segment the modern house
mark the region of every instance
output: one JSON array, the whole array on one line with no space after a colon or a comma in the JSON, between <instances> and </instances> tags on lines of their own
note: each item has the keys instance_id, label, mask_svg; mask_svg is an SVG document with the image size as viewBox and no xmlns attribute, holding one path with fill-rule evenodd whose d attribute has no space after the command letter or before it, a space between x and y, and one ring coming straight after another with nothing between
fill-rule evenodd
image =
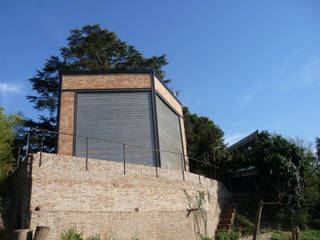
<instances>
[{"instance_id":1,"label":"modern house","mask_svg":"<svg viewBox=\"0 0 320 240\"><path fill-rule=\"evenodd\" d=\"M186 143L182 107L179 101L160 79L153 70L148 71L98 72L63 72L62 76L59 114L59 129L58 154L77 156L108 160L122 162L125 157L125 162L174 169L188 169L188 161L186 157Z\"/></svg>"}]
</instances>

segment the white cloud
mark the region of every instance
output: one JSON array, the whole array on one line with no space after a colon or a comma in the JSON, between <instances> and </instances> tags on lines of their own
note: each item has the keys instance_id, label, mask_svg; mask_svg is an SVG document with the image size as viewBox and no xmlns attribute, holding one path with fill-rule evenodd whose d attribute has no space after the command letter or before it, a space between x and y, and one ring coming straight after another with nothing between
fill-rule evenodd
<instances>
[{"instance_id":1,"label":"white cloud","mask_svg":"<svg viewBox=\"0 0 320 240\"><path fill-rule=\"evenodd\" d=\"M22 93L21 86L19 85L15 85L7 83L0 83L0 92L5 95L5 94L10 93Z\"/></svg>"},{"instance_id":2,"label":"white cloud","mask_svg":"<svg viewBox=\"0 0 320 240\"><path fill-rule=\"evenodd\" d=\"M279 90L289 90L295 88L307 86L313 84L317 82L320 82L320 59L314 59L314 60L307 63L302 64L294 70L291 70L291 73L287 71L288 76L282 78L286 81L282 81L281 88L280 86Z\"/></svg>"},{"instance_id":3,"label":"white cloud","mask_svg":"<svg viewBox=\"0 0 320 240\"><path fill-rule=\"evenodd\" d=\"M254 95L253 94L249 94L245 96L240 99L240 102L242 105L253 99Z\"/></svg>"},{"instance_id":4,"label":"white cloud","mask_svg":"<svg viewBox=\"0 0 320 240\"><path fill-rule=\"evenodd\" d=\"M319 81L320 79L320 59L316 59L318 60L315 60L310 63L305 65L303 70L302 77L302 84L310 84L316 81Z\"/></svg>"},{"instance_id":5,"label":"white cloud","mask_svg":"<svg viewBox=\"0 0 320 240\"><path fill-rule=\"evenodd\" d=\"M282 62L281 61L280 66L281 68L285 68L287 67L295 61L296 61L298 57L300 57L303 52L305 51L305 47L304 47L297 49L291 53L291 54L284 58Z\"/></svg>"},{"instance_id":6,"label":"white cloud","mask_svg":"<svg viewBox=\"0 0 320 240\"><path fill-rule=\"evenodd\" d=\"M224 142L230 146L243 138L247 136L247 134L239 133L234 134L229 136L226 136Z\"/></svg>"}]
</instances>

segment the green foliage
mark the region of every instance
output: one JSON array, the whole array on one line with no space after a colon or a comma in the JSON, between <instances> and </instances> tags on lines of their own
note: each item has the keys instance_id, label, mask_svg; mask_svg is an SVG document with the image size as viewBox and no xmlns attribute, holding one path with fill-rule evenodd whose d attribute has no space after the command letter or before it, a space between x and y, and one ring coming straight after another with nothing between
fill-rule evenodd
<instances>
[{"instance_id":1,"label":"green foliage","mask_svg":"<svg viewBox=\"0 0 320 240\"><path fill-rule=\"evenodd\" d=\"M253 234L254 226L255 225L244 216L238 213L235 216L235 218L233 228L236 232L240 232L243 235L248 235Z\"/></svg>"},{"instance_id":2,"label":"green foliage","mask_svg":"<svg viewBox=\"0 0 320 240\"><path fill-rule=\"evenodd\" d=\"M14 140L16 136L15 128L21 123L22 119L19 115L12 114L8 116L3 113L4 109L0 107L0 184L13 170L13 164L15 160L14 158L13 151L13 146Z\"/></svg>"},{"instance_id":3,"label":"green foliage","mask_svg":"<svg viewBox=\"0 0 320 240\"><path fill-rule=\"evenodd\" d=\"M75 228L71 228L67 230L65 230L61 233L60 240L83 240L83 238L82 233L78 233L76 229Z\"/></svg>"},{"instance_id":4,"label":"green foliage","mask_svg":"<svg viewBox=\"0 0 320 240\"><path fill-rule=\"evenodd\" d=\"M11 128L12 124L9 118L4 114L3 113L3 108L0 108L0 181L4 180L13 169L13 162L14 160L12 152L12 147L11 145L13 141L14 133L12 129Z\"/></svg>"},{"instance_id":5,"label":"green foliage","mask_svg":"<svg viewBox=\"0 0 320 240\"><path fill-rule=\"evenodd\" d=\"M264 131L259 133L254 146L250 151L246 151L242 153L236 152L232 153L233 157L232 164L235 169L253 167L259 172L258 185L258 196L266 201L280 201L282 206L278 208L277 220L281 227L290 228L294 226L304 227L308 221L308 208L311 208L318 199L315 189L317 185L315 179L307 179L307 177L312 170L316 160L313 154L308 150L298 146L295 142L285 139L281 135L273 134ZM274 211L274 217L277 215Z\"/></svg>"},{"instance_id":6,"label":"green foliage","mask_svg":"<svg viewBox=\"0 0 320 240\"><path fill-rule=\"evenodd\" d=\"M95 237L90 237L85 240L102 240L100 236L93 236Z\"/></svg>"},{"instance_id":7,"label":"green foliage","mask_svg":"<svg viewBox=\"0 0 320 240\"><path fill-rule=\"evenodd\" d=\"M301 236L300 240L319 240L320 238L320 231L318 230L309 230L307 231L303 231L301 232Z\"/></svg>"},{"instance_id":8,"label":"green foliage","mask_svg":"<svg viewBox=\"0 0 320 240\"><path fill-rule=\"evenodd\" d=\"M79 29L72 29L70 35L67 39L67 46L60 48L60 56L51 56L44 65L42 69L37 71L37 75L29 80L37 94L32 96L27 96L27 99L34 104L34 108L40 112L44 111L49 114L49 118L45 115L40 115L40 122L36 123L30 120L28 124L33 127L39 127L51 130L56 129L56 116L58 103L59 89L59 83L60 79L59 72L64 71L89 71L112 70L137 70L154 69L163 78L165 73L161 68L167 64L166 55L158 56L153 56L149 58L144 57L141 53L132 46L120 40L114 32L110 32L99 25L87 25Z\"/></svg>"},{"instance_id":9,"label":"green foliage","mask_svg":"<svg viewBox=\"0 0 320 240\"><path fill-rule=\"evenodd\" d=\"M239 232L235 232L233 231L229 232L225 231L218 231L215 235L215 240L238 240L240 236Z\"/></svg>"},{"instance_id":10,"label":"green foliage","mask_svg":"<svg viewBox=\"0 0 320 240\"><path fill-rule=\"evenodd\" d=\"M281 237L279 233L274 233L271 238L271 240L283 240L283 238Z\"/></svg>"},{"instance_id":11,"label":"green foliage","mask_svg":"<svg viewBox=\"0 0 320 240\"><path fill-rule=\"evenodd\" d=\"M204 240L211 240L211 238L209 237L202 237L199 239Z\"/></svg>"},{"instance_id":12,"label":"green foliage","mask_svg":"<svg viewBox=\"0 0 320 240\"><path fill-rule=\"evenodd\" d=\"M299 237L300 240L319 240L320 238L320 231L318 230L309 230L305 231L301 231ZM271 240L288 240L292 239L291 236L292 235L291 232L278 231L274 233L273 234Z\"/></svg>"},{"instance_id":13,"label":"green foliage","mask_svg":"<svg viewBox=\"0 0 320 240\"><path fill-rule=\"evenodd\" d=\"M195 114L191 114L187 107L183 107L183 112L185 128L187 144L188 146L188 155L210 164L217 166L225 163L225 159L227 153L223 138L224 133L219 126L215 125L211 120L206 117L200 116L200 117ZM201 174L207 176L212 177L212 169L208 168L209 167L189 158L190 171Z\"/></svg>"},{"instance_id":14,"label":"green foliage","mask_svg":"<svg viewBox=\"0 0 320 240\"><path fill-rule=\"evenodd\" d=\"M207 216L206 205L210 203L211 197L209 192L206 193L202 191L198 191L192 195L189 195L186 190L183 190L184 193L186 197L188 205L190 209L194 209L194 211L192 211L193 215L194 223L195 228L200 235L200 237L204 237L200 233L204 233L204 236L207 236Z\"/></svg>"}]
</instances>

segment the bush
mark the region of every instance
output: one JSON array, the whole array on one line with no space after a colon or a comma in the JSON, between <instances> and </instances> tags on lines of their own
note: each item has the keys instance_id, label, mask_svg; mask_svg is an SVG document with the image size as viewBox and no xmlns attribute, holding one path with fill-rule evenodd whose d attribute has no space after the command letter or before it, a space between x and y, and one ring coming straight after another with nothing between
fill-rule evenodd
<instances>
[{"instance_id":1,"label":"bush","mask_svg":"<svg viewBox=\"0 0 320 240\"><path fill-rule=\"evenodd\" d=\"M211 240L211 238L207 237L203 237L202 235L201 240Z\"/></svg>"},{"instance_id":2,"label":"bush","mask_svg":"<svg viewBox=\"0 0 320 240\"><path fill-rule=\"evenodd\" d=\"M302 231L300 235L300 239L303 240L319 240L320 238L320 231L318 230L308 230L306 231Z\"/></svg>"},{"instance_id":3,"label":"bush","mask_svg":"<svg viewBox=\"0 0 320 240\"><path fill-rule=\"evenodd\" d=\"M239 232L233 232L235 231L228 232L224 231L220 231L218 232L217 232L215 236L215 240L238 240L240 235Z\"/></svg>"},{"instance_id":4,"label":"bush","mask_svg":"<svg viewBox=\"0 0 320 240\"><path fill-rule=\"evenodd\" d=\"M250 221L244 216L240 214L237 213L235 217L233 228L235 231L239 232L244 235L252 235L253 233L254 228L254 224Z\"/></svg>"},{"instance_id":5,"label":"bush","mask_svg":"<svg viewBox=\"0 0 320 240\"><path fill-rule=\"evenodd\" d=\"M274 233L271 238L271 240L283 240L283 239L278 233Z\"/></svg>"},{"instance_id":6,"label":"bush","mask_svg":"<svg viewBox=\"0 0 320 240\"><path fill-rule=\"evenodd\" d=\"M64 230L61 234L60 239L63 240L84 240L82 236L82 233L78 233L76 229L75 228L71 228L67 230Z\"/></svg>"},{"instance_id":7,"label":"bush","mask_svg":"<svg viewBox=\"0 0 320 240\"><path fill-rule=\"evenodd\" d=\"M102 240L99 235L91 237L90 237L85 240Z\"/></svg>"}]
</instances>

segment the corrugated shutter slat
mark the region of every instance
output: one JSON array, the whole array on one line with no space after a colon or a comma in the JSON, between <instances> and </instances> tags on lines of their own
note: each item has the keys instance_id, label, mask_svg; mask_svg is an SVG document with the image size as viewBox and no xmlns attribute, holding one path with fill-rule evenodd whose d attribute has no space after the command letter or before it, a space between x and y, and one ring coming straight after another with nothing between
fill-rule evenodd
<instances>
[{"instance_id":1,"label":"corrugated shutter slat","mask_svg":"<svg viewBox=\"0 0 320 240\"><path fill-rule=\"evenodd\" d=\"M158 119L159 139L160 150L164 150L160 152L161 163L161 167L173 169L181 169L182 166L181 161L182 148L180 130L179 119L178 115L171 110L160 98L159 96L156 96L157 112ZM164 152L168 150L170 152ZM168 153L173 152L175 153Z\"/></svg>"},{"instance_id":2,"label":"corrugated shutter slat","mask_svg":"<svg viewBox=\"0 0 320 240\"><path fill-rule=\"evenodd\" d=\"M77 100L76 127L76 134L80 136L86 136L94 138L103 139L107 141L114 142L145 146L145 148L141 147L126 146L126 162L131 163L149 165L154 165L155 160L153 151L154 143L152 120L152 115L151 96L150 92L101 92L97 93L77 93ZM89 139L89 157L94 158L122 162L123 160L123 146L120 144L115 144ZM76 148L76 156L85 156L85 151L86 147L85 138L77 138L75 142Z\"/></svg>"}]
</instances>

